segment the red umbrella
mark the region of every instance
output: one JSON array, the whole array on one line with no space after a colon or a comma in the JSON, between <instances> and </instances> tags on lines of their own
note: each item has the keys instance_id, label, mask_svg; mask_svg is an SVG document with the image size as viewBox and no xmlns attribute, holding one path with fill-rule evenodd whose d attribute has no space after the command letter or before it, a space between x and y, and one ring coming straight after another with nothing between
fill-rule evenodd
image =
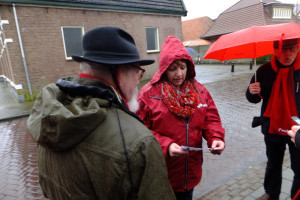
<instances>
[{"instance_id":1,"label":"red umbrella","mask_svg":"<svg viewBox=\"0 0 300 200\"><path fill-rule=\"evenodd\" d=\"M204 59L216 59L222 61L232 59L255 58L255 66L256 64L256 58L274 53L273 44L273 40L280 40L287 39L300 38L300 25L293 22L290 23L278 24L273 25L259 26L253 26L249 28L238 30L238 31L223 35L212 44L207 51L203 58Z\"/></svg>"},{"instance_id":2,"label":"red umbrella","mask_svg":"<svg viewBox=\"0 0 300 200\"><path fill-rule=\"evenodd\" d=\"M272 25L260 26L254 26L231 33L223 35L210 46L203 59L216 59L222 61L232 59L252 58L256 58L274 53L273 48L273 41L276 40L285 39L300 38L300 25L293 22L289 23L279 24Z\"/></svg>"}]
</instances>

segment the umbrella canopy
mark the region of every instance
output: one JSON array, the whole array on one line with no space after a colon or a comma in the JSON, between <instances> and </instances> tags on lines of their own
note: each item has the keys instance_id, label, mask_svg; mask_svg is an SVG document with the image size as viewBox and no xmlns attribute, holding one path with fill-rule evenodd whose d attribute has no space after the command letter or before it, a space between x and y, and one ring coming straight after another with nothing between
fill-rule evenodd
<instances>
[{"instance_id":1,"label":"umbrella canopy","mask_svg":"<svg viewBox=\"0 0 300 200\"><path fill-rule=\"evenodd\" d=\"M188 52L190 55L198 53L192 48L186 47L188 48L186 48Z\"/></svg>"},{"instance_id":2,"label":"umbrella canopy","mask_svg":"<svg viewBox=\"0 0 300 200\"><path fill-rule=\"evenodd\" d=\"M256 58L274 53L273 44L273 40L300 38L300 25L293 22L291 23L277 24L273 25L259 26L254 26L231 33L223 35L210 46L203 59L216 59L222 61L232 59L252 58Z\"/></svg>"}]
</instances>

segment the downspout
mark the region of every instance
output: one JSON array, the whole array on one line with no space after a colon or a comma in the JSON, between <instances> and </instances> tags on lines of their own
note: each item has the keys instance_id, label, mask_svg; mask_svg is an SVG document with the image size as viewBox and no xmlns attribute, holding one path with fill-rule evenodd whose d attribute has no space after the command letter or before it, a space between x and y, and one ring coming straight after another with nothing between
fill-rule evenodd
<instances>
[{"instance_id":1,"label":"downspout","mask_svg":"<svg viewBox=\"0 0 300 200\"><path fill-rule=\"evenodd\" d=\"M17 29L18 37L20 45L20 47L22 55L23 63L24 65L26 78L29 90L31 100L33 100L32 90L30 82L30 80L28 72L27 65L24 52L22 41L21 35L20 31L19 26L15 4L13 4L13 8L15 20Z\"/></svg>"}]
</instances>

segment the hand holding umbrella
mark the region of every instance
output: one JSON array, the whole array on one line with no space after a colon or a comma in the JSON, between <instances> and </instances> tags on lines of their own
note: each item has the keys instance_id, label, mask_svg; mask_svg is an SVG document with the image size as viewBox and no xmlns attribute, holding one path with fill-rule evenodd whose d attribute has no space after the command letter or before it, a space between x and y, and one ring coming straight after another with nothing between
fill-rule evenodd
<instances>
[{"instance_id":1,"label":"hand holding umbrella","mask_svg":"<svg viewBox=\"0 0 300 200\"><path fill-rule=\"evenodd\" d=\"M256 67L256 58L274 53L273 42L277 40L277 41L289 39L300 38L300 25L293 22L289 23L279 24L272 25L260 26L254 26L227 34L223 35L210 46L203 59L216 59L221 61L233 59L254 58L254 64ZM256 81L256 75L255 77L255 83Z\"/></svg>"},{"instance_id":2,"label":"hand holding umbrella","mask_svg":"<svg viewBox=\"0 0 300 200\"><path fill-rule=\"evenodd\" d=\"M261 90L260 83L259 82L255 82L255 83L250 84L249 89L250 93L253 95L260 94Z\"/></svg>"}]
</instances>

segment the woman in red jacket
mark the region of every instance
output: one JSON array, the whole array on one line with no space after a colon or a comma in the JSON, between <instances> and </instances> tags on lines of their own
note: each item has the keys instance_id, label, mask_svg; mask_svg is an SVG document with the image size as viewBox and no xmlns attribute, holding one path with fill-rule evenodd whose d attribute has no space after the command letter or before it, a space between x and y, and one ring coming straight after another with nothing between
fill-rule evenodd
<instances>
[{"instance_id":1,"label":"woman in red jacket","mask_svg":"<svg viewBox=\"0 0 300 200\"><path fill-rule=\"evenodd\" d=\"M202 173L202 151L191 151L181 148L184 146L202 148L202 137L206 140L212 154L219 154L225 149L224 136L224 132L218 112L213 100L206 88L195 79L195 66L193 61L188 52L180 40L173 36L169 36L164 43L161 52L159 64L159 70L156 72L151 81L144 86L139 93L138 100L140 107L137 113L144 122L147 127L151 130L160 144L164 153L167 165L169 180L178 200L192 200L193 189L200 182Z\"/></svg>"}]
</instances>

